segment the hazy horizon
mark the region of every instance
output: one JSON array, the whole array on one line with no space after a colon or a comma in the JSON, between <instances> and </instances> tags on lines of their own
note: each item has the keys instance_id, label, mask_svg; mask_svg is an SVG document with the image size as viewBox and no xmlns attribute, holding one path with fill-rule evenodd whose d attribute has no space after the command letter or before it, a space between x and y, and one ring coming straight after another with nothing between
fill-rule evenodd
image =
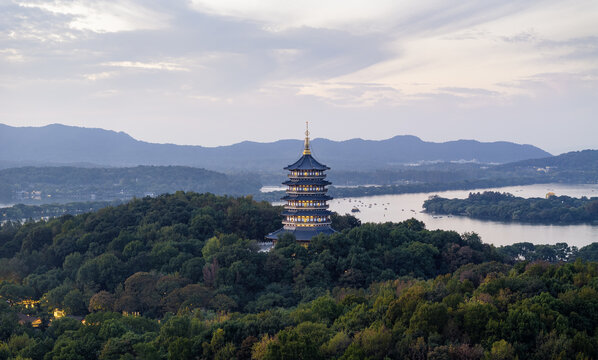
<instances>
[{"instance_id":1,"label":"hazy horizon","mask_svg":"<svg viewBox=\"0 0 598 360\"><path fill-rule=\"evenodd\" d=\"M247 139L232 143L211 145L191 144L168 142L161 142L147 141L138 138L124 131L120 130L107 129L95 127L89 127L74 125L69 125L58 123L46 124L48 125L32 126L27 125L20 127L37 128L53 125L66 126L72 126L87 129L96 129L116 132L117 133L123 133L135 140L155 144L165 144L181 146L198 146L208 148L224 147L246 142L265 144L281 141L293 140L302 142L305 136L303 133L301 137L291 137L262 141ZM410 134L401 134L389 135L386 137L379 139L374 139L359 137L350 138L337 140L319 136L315 137L310 134L311 141L318 140L328 140L336 142L350 141L353 140L376 141L380 141L389 140L396 137L405 136L414 136L420 139L421 141L431 143L440 143L458 141L470 141L487 142L476 139L450 139L442 141L432 141L416 135ZM537 147L548 152L547 150L539 147L534 144L515 143L521 145L528 145ZM489 141L486 143L495 142L510 142L506 140L498 140L494 141ZM587 150L591 148L584 148L570 151L578 151ZM550 153L553 155L558 155L562 153ZM11 126L13 125L3 124L6 125ZM598 150L598 149L590 149L593 150Z\"/></svg>"}]
</instances>

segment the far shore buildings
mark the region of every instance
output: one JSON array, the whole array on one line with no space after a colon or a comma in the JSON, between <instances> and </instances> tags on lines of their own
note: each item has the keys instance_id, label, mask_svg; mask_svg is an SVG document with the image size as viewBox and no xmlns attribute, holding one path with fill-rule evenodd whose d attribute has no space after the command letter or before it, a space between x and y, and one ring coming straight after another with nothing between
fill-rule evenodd
<instances>
[{"instance_id":1,"label":"far shore buildings","mask_svg":"<svg viewBox=\"0 0 598 360\"><path fill-rule=\"evenodd\" d=\"M288 233L293 234L299 243L308 244L313 237L319 234L331 234L336 232L331 226L331 213L328 209L327 201L332 199L327 193L326 186L332 184L325 179L325 171L331 168L318 162L312 155L310 147L309 129L306 129L304 148L301 158L294 163L284 168L289 171L288 178L283 184L287 186L286 195L281 200L286 201L285 209L282 213L284 219L282 228L267 235L266 239L276 242L281 235Z\"/></svg>"}]
</instances>

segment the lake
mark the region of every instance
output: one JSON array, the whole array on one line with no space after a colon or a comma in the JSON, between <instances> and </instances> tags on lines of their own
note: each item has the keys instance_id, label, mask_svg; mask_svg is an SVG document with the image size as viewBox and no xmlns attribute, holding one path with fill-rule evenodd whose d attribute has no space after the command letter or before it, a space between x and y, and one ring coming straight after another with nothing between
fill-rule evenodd
<instances>
[{"instance_id":1,"label":"lake","mask_svg":"<svg viewBox=\"0 0 598 360\"><path fill-rule=\"evenodd\" d=\"M582 184L578 185L564 184L537 184L532 185L470 190L463 190L410 194L386 195L352 198L341 198L330 201L330 209L340 214L351 213L363 222L399 222L413 217L424 222L427 229L453 230L460 233L473 232L479 234L483 242L493 244L497 246L523 242L530 242L536 244L552 244L563 242L580 247L598 241L598 225L545 225L497 222L473 219L461 216L443 216L421 213L423 202L431 196L436 195L447 198L466 198L470 192L497 191L511 193L516 196L528 198L535 197L545 197L546 193L553 192L558 196L563 195L574 197L598 197L598 184ZM350 213L355 206L360 212Z\"/></svg>"}]
</instances>

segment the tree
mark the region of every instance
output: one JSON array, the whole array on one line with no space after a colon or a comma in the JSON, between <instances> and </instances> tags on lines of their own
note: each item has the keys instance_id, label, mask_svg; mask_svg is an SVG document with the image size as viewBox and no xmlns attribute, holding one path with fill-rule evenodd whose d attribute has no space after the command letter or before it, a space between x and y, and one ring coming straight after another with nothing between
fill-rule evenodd
<instances>
[{"instance_id":1,"label":"tree","mask_svg":"<svg viewBox=\"0 0 598 360\"><path fill-rule=\"evenodd\" d=\"M370 357L380 359L385 357L389 353L392 342L392 336L390 331L383 326L378 326L376 327L369 327L356 335L356 340L365 354Z\"/></svg>"},{"instance_id":2,"label":"tree","mask_svg":"<svg viewBox=\"0 0 598 360\"><path fill-rule=\"evenodd\" d=\"M307 322L303 322L296 327L279 332L275 341L269 344L265 355L263 359L269 359L282 358L291 360L294 359L312 359L316 360L324 357L320 351L320 346L327 341L331 336L330 330L327 329L325 325L316 323Z\"/></svg>"},{"instance_id":3,"label":"tree","mask_svg":"<svg viewBox=\"0 0 598 360\"><path fill-rule=\"evenodd\" d=\"M124 275L124 268L123 264L114 254L106 253L85 262L79 269L77 275L77 283L82 287L87 289L112 291L123 279Z\"/></svg>"},{"instance_id":4,"label":"tree","mask_svg":"<svg viewBox=\"0 0 598 360\"><path fill-rule=\"evenodd\" d=\"M95 294L90 298L89 303L88 309L90 312L99 311L110 311L114 308L114 304L116 299L114 295L108 292L103 290Z\"/></svg>"},{"instance_id":5,"label":"tree","mask_svg":"<svg viewBox=\"0 0 598 360\"><path fill-rule=\"evenodd\" d=\"M87 312L87 303L86 299L82 293L78 289L74 289L67 293L64 298L63 303L64 307L68 314L77 315L85 315Z\"/></svg>"},{"instance_id":6,"label":"tree","mask_svg":"<svg viewBox=\"0 0 598 360\"><path fill-rule=\"evenodd\" d=\"M156 284L158 280L156 276L145 272L138 272L126 279L123 294L115 301L115 308L119 310L130 312L138 312L152 316L159 314L160 300L160 296L156 289Z\"/></svg>"},{"instance_id":7,"label":"tree","mask_svg":"<svg viewBox=\"0 0 598 360\"><path fill-rule=\"evenodd\" d=\"M188 360L193 359L192 354L191 347L191 343L189 339L180 337L176 337L168 346L168 360Z\"/></svg>"},{"instance_id":8,"label":"tree","mask_svg":"<svg viewBox=\"0 0 598 360\"><path fill-rule=\"evenodd\" d=\"M488 360L511 360L516 358L515 351L512 345L504 340L500 340L493 343L490 351L486 352L485 359Z\"/></svg>"}]
</instances>

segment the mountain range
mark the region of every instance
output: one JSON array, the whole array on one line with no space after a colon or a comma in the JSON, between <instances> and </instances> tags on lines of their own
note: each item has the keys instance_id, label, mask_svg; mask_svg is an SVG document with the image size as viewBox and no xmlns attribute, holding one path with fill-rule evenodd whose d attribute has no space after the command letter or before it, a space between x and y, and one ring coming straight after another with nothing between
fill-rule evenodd
<instances>
[{"instance_id":1,"label":"mountain range","mask_svg":"<svg viewBox=\"0 0 598 360\"><path fill-rule=\"evenodd\" d=\"M111 166L116 167L142 165L184 165L220 171L274 171L295 161L302 152L303 140L281 140L269 143L262 143L247 141L227 146L211 147L151 143L137 140L125 133L101 129L77 127L55 124L39 127L16 127L0 124L0 167L55 165L88 166ZM552 156L548 152L531 145L523 145L510 142L481 142L473 140L461 140L438 143L424 141L415 136L402 135L383 140L372 140L354 139L343 141L336 141L320 138L311 141L313 154L322 162L338 170L356 170L381 169L401 165L428 162L448 162L471 161L483 163L504 163Z\"/></svg>"}]
</instances>

